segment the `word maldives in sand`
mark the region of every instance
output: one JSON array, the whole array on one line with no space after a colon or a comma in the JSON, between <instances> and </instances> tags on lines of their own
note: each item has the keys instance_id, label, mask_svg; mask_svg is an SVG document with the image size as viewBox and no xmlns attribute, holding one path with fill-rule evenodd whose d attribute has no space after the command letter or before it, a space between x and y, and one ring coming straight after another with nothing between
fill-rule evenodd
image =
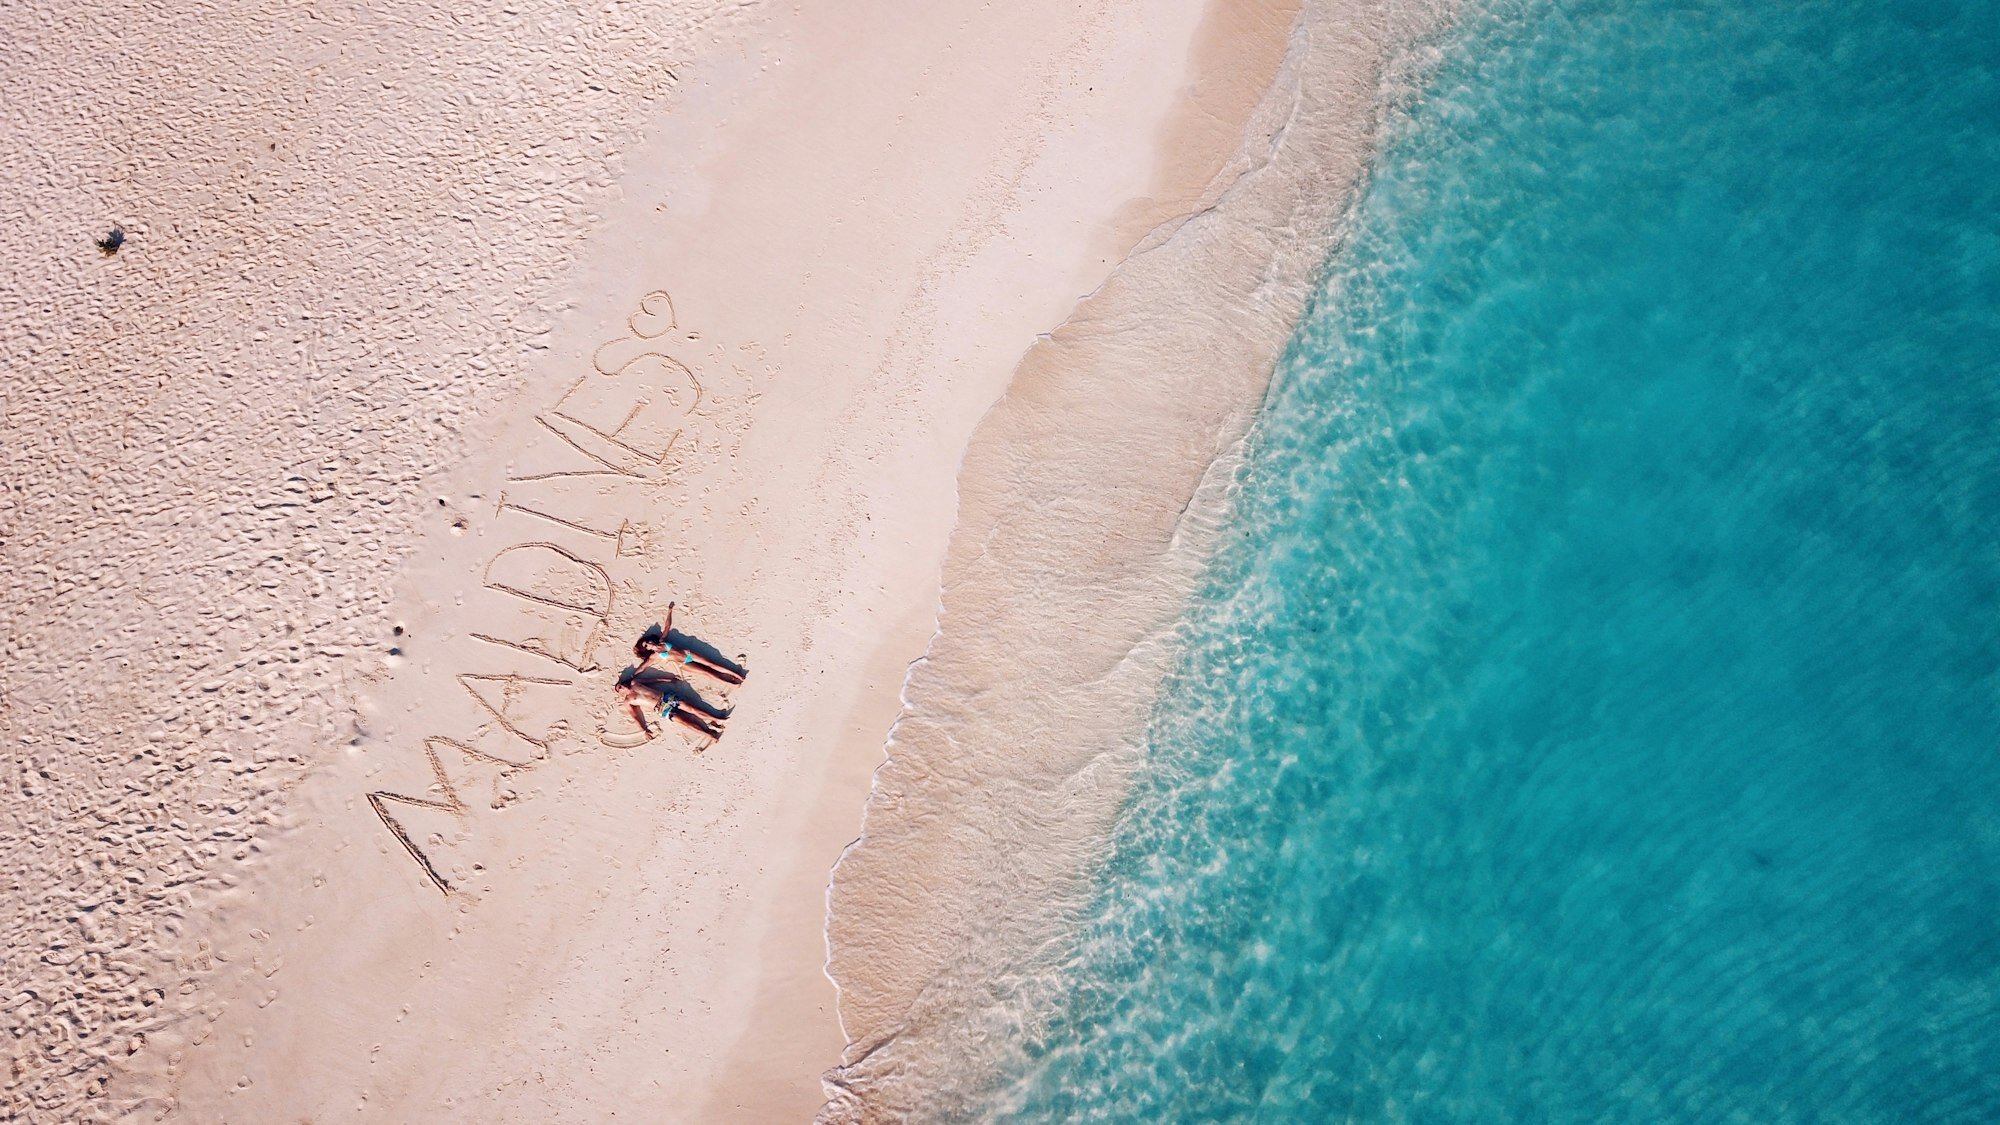
<instances>
[{"instance_id":1,"label":"word maldives in sand","mask_svg":"<svg viewBox=\"0 0 2000 1125\"><path fill-rule=\"evenodd\" d=\"M546 538L516 539L488 555L479 569L481 587L514 603L513 628L465 633L483 645L534 658L561 671L539 676L497 666L452 675L485 720L467 732L428 734L419 740L433 784L420 794L379 787L366 795L376 815L438 891L450 896L459 888L397 814L397 807L437 811L462 819L473 809L445 766L446 755L457 755L464 765L496 767L494 808L512 799L504 778L542 765L571 727L563 717L535 724L523 704L532 693L574 692L590 686L599 647L612 638L617 607L641 592L636 565L650 550L657 534L650 525L620 516L615 527L595 525L590 515L622 490L634 493L613 511L650 511L638 497L665 483L681 457L695 449L691 427L703 421L704 387L691 368L666 351L678 326L670 293L657 289L645 295L627 321L628 334L601 345L592 356L593 371L580 376L547 408L536 414L520 460L565 466L507 475L493 515L523 517L545 529ZM600 722L596 735L603 745L625 750L649 741L646 733L613 731ZM586 502L561 495L564 486L588 488ZM546 500L525 490L554 490Z\"/></svg>"}]
</instances>

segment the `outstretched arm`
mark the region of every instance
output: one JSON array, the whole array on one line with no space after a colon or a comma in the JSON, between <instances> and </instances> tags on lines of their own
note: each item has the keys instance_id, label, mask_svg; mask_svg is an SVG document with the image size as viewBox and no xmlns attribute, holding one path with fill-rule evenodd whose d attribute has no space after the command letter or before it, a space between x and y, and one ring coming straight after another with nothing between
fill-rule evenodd
<instances>
[{"instance_id":1,"label":"outstretched arm","mask_svg":"<svg viewBox=\"0 0 2000 1125\"><path fill-rule=\"evenodd\" d=\"M628 708L640 727L649 739L653 738L655 733L646 720L642 709L635 703L630 703Z\"/></svg>"},{"instance_id":2,"label":"outstretched arm","mask_svg":"<svg viewBox=\"0 0 2000 1125\"><path fill-rule=\"evenodd\" d=\"M661 622L663 642L666 635L671 632L673 615L676 603L670 601Z\"/></svg>"}]
</instances>

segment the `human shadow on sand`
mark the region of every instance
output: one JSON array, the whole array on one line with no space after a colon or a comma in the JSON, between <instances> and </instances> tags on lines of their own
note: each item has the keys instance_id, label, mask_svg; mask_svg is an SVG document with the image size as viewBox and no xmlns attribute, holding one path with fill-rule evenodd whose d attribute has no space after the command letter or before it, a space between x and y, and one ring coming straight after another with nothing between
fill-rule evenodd
<instances>
[{"instance_id":1,"label":"human shadow on sand","mask_svg":"<svg viewBox=\"0 0 2000 1125\"><path fill-rule=\"evenodd\" d=\"M711 644L688 635L678 629L664 634L659 623L653 623L640 638L640 642L664 643L693 654L701 659L730 671L740 679L747 678L748 671L740 654L734 658L725 656Z\"/></svg>"},{"instance_id":2,"label":"human shadow on sand","mask_svg":"<svg viewBox=\"0 0 2000 1125\"><path fill-rule=\"evenodd\" d=\"M700 713L719 720L727 719L732 709L719 708L705 700L684 677L668 669L650 668L638 672L635 666L628 665L620 678L621 682L628 678L634 683L645 686Z\"/></svg>"}]
</instances>

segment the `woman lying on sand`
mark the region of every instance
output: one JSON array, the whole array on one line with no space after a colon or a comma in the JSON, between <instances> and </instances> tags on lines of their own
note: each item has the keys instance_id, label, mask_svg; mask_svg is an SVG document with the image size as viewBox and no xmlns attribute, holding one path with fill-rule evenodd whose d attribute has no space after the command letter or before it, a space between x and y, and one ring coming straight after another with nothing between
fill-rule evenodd
<instances>
[{"instance_id":1,"label":"woman lying on sand","mask_svg":"<svg viewBox=\"0 0 2000 1125\"><path fill-rule=\"evenodd\" d=\"M639 660L638 670L644 670L658 657L665 663L698 669L727 684L742 684L744 676L672 644L670 638L673 613L676 603L670 602L657 630L651 629L635 643L634 654Z\"/></svg>"},{"instance_id":2,"label":"woman lying on sand","mask_svg":"<svg viewBox=\"0 0 2000 1125\"><path fill-rule=\"evenodd\" d=\"M626 704L649 740L656 734L646 717L647 712L656 712L663 723L668 720L676 721L712 739L719 739L723 733L721 729L691 712L683 702L669 695L658 683L638 680L639 669L634 668L621 674L614 688L616 696Z\"/></svg>"}]
</instances>

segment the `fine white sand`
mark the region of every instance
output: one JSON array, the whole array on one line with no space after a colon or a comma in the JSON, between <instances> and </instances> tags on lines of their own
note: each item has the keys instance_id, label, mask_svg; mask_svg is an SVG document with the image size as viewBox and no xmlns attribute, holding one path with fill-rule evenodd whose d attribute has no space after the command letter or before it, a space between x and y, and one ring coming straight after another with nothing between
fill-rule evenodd
<instances>
[{"instance_id":1,"label":"fine white sand","mask_svg":"<svg viewBox=\"0 0 2000 1125\"><path fill-rule=\"evenodd\" d=\"M1081 905L1127 784L1183 608L1207 556L1250 422L1366 168L1382 122L1422 59L1406 49L1438 21L1437 9L1378 6L1358 0L1309 0L1289 33L1283 67L1200 211L1147 244L1026 357L1012 385L975 433L960 477L960 517L945 565L938 631L909 681L885 766L875 776L863 837L840 861L831 894L830 961L851 1046L834 1078L842 1117L949 1120L975 1113L982 1082L1017 1053L1060 999L1066 923Z\"/></svg>"},{"instance_id":2,"label":"fine white sand","mask_svg":"<svg viewBox=\"0 0 2000 1125\"><path fill-rule=\"evenodd\" d=\"M1041 439L1099 442L1116 420L994 413L975 449L961 518L958 469L988 408L1066 386L1069 340L1120 300L1112 271L1135 247L1170 248L1244 176L1246 123L1294 38L1289 8L1234 0L769 9L703 2L435 7L238 2L194 10L32 2L0 11L7 98L0 203L5 676L0 681L7 1048L0 1116L55 1120L768 1120L810 1117L826 1096L819 1074L876 1046L935 957L932 875L878 860L866 909L839 911L849 1049L824 968L828 868L855 835L910 662L956 668L972 530L1132 503L1151 528L1247 415L1296 298L1257 311L1252 343L1211 357L1253 372L1216 391L1227 427L1177 445L1184 473L1091 496L1046 494ZM670 597L681 629L753 670L744 687L693 686L734 710L725 739L701 754L679 728L643 744L608 692L630 642ZM976 666L1031 668L1020 618L998 615ZM927 815L877 784L871 826ZM891 779L984 766L900 755ZM1139 406L1153 393L1137 381L1071 403ZM115 223L128 237L115 256L91 244ZM1283 132L1267 101L1256 138ZM942 571L948 627L934 645Z\"/></svg>"}]
</instances>

